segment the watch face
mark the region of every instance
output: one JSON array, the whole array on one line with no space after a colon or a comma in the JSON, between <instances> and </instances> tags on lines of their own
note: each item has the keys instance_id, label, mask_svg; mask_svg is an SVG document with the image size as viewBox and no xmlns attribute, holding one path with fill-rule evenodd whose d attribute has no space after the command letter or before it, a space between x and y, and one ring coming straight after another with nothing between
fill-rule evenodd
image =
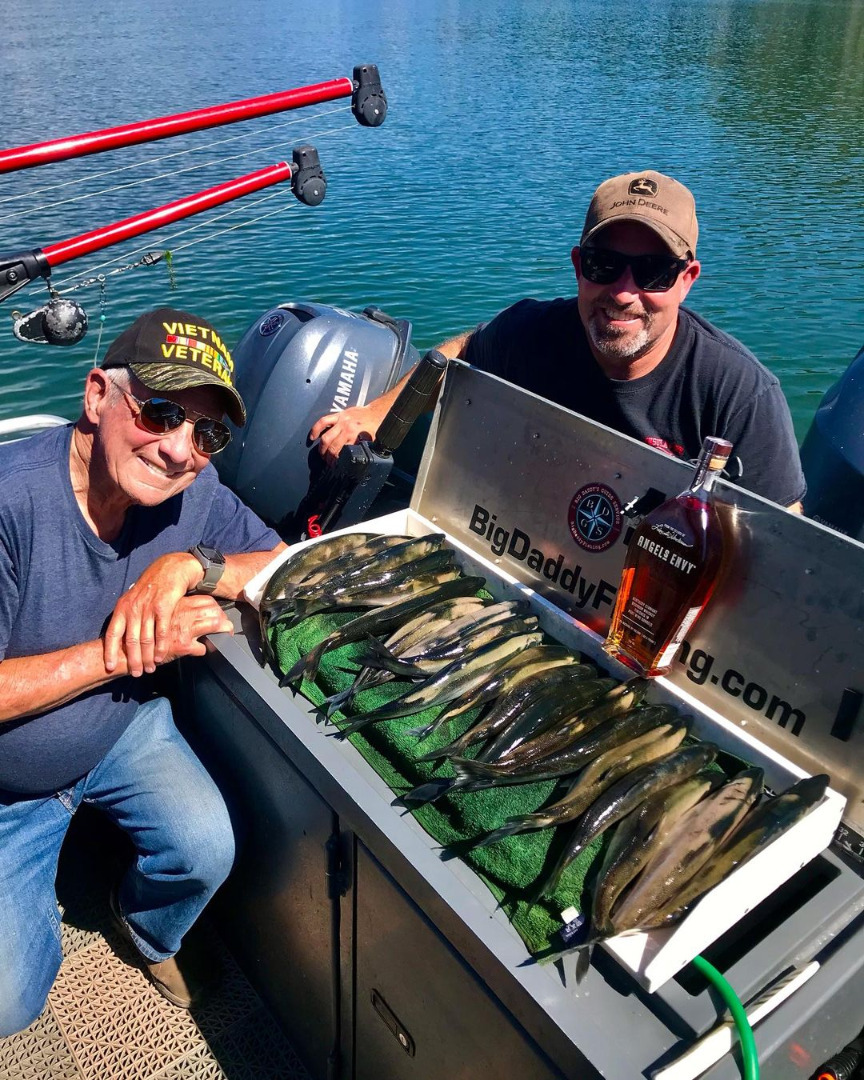
<instances>
[{"instance_id":1,"label":"watch face","mask_svg":"<svg viewBox=\"0 0 864 1080\"><path fill-rule=\"evenodd\" d=\"M224 556L221 552L214 548L203 545L198 545L198 551L206 558L212 562L220 565L224 564L225 560Z\"/></svg>"}]
</instances>

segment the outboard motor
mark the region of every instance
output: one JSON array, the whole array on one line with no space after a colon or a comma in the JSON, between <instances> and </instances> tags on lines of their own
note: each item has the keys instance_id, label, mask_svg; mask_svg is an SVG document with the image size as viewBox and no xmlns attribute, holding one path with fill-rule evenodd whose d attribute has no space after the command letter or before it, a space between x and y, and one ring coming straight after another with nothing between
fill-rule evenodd
<instances>
[{"instance_id":1,"label":"outboard motor","mask_svg":"<svg viewBox=\"0 0 864 1080\"><path fill-rule=\"evenodd\" d=\"M387 391L420 360L418 352L410 343L411 323L393 319L374 308L367 308L361 315L326 305L310 303L286 303L268 310L250 326L233 352L237 386L247 407L247 424L242 428L232 427L233 440L214 461L222 480L255 512L284 535L290 534L292 517L325 466L316 446L311 448L306 437L312 425L324 414L367 403ZM408 468L415 464L406 445ZM410 486L402 504L408 504Z\"/></svg>"},{"instance_id":2,"label":"outboard motor","mask_svg":"<svg viewBox=\"0 0 864 1080\"><path fill-rule=\"evenodd\" d=\"M862 348L841 378L824 395L801 449L801 458L808 488L804 501L804 510L806 515L855 539L864 540L864 348Z\"/></svg>"}]
</instances>

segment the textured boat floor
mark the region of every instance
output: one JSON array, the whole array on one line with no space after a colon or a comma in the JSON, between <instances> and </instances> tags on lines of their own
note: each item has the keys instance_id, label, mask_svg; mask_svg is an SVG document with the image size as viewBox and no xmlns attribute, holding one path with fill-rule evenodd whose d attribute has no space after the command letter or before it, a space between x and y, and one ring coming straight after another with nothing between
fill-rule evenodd
<instances>
[{"instance_id":1,"label":"textured boat floor","mask_svg":"<svg viewBox=\"0 0 864 1080\"><path fill-rule=\"evenodd\" d=\"M64 961L42 1016L27 1030L0 1041L0 1079L7 1080L205 1080L308 1080L308 1074L280 1030L209 925L204 927L221 959L225 973L219 990L203 1005L190 1012L176 1008L158 994L135 963L132 949L115 932L108 917L107 894L114 863L106 855L89 828L69 837L62 856L57 892L64 910L63 931Z\"/></svg>"}]
</instances>

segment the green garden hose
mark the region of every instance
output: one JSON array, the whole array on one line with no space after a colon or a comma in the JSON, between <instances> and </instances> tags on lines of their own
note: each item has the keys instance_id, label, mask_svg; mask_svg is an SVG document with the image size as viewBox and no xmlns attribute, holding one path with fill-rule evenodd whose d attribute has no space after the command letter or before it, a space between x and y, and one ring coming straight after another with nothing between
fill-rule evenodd
<instances>
[{"instance_id":1,"label":"green garden hose","mask_svg":"<svg viewBox=\"0 0 864 1080\"><path fill-rule=\"evenodd\" d=\"M759 1080L759 1072L758 1055L752 1030L743 1005L732 987L722 974L711 964L701 956L696 956L692 962L697 969L719 993L730 1011L733 1022L738 1033L741 1047L744 1080Z\"/></svg>"}]
</instances>

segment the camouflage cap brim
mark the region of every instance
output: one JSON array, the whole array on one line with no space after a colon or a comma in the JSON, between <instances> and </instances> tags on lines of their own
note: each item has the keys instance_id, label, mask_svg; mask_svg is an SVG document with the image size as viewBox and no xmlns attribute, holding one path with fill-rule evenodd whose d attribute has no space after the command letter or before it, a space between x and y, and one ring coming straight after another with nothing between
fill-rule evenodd
<instances>
[{"instance_id":1,"label":"camouflage cap brim","mask_svg":"<svg viewBox=\"0 0 864 1080\"><path fill-rule=\"evenodd\" d=\"M239 427L245 425L246 419L245 405L236 389L228 384L217 375L201 367L184 364L158 363L131 363L127 365L140 382L149 389L168 393L208 385L212 385L225 392L227 397L226 406L226 413L234 424Z\"/></svg>"}]
</instances>

